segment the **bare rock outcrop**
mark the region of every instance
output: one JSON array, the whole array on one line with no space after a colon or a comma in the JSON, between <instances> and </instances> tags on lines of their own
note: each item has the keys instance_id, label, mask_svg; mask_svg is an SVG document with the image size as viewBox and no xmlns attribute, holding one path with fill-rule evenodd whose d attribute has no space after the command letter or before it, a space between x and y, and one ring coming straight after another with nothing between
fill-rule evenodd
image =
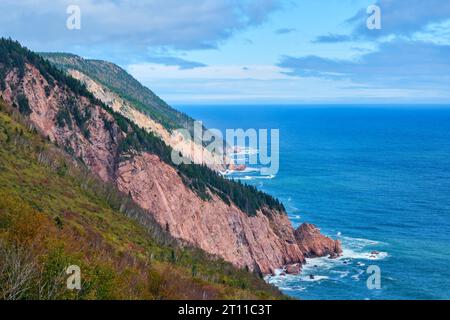
<instances>
[{"instance_id":1,"label":"bare rock outcrop","mask_svg":"<svg viewBox=\"0 0 450 320\"><path fill-rule=\"evenodd\" d=\"M323 257L328 256L331 258L335 258L341 255L342 251L341 244L339 240L334 240L321 234L319 228L312 224L304 223L294 232L295 237L298 245L300 249L307 258Z\"/></svg>"},{"instance_id":2,"label":"bare rock outcrop","mask_svg":"<svg viewBox=\"0 0 450 320\"><path fill-rule=\"evenodd\" d=\"M228 163L232 163L232 159L217 152L211 152L193 140L187 139L182 134L175 132L170 132L159 123L137 109L130 103L126 101L106 87L95 81L81 72L76 70L70 70L69 73L71 76L85 84L87 89L98 99L110 107L116 112L121 114L138 125L140 127L160 137L164 142L175 150L179 151L183 156L188 158L197 164L205 164L212 169L218 171L224 171ZM246 169L240 166L241 170Z\"/></svg>"},{"instance_id":3,"label":"bare rock outcrop","mask_svg":"<svg viewBox=\"0 0 450 320\"><path fill-rule=\"evenodd\" d=\"M205 201L200 198L190 189L186 187L174 168L164 163L155 155L144 153L133 157L127 161L121 163L117 171L117 184L122 191L129 193L138 204L153 213L159 223L167 227L172 235L189 242L212 254L219 256L239 267L259 271L264 274L273 273L275 269L289 263L303 262L304 258L295 241L293 230L286 214L269 210L259 213L253 217L249 216L234 205L228 205L216 196L212 195L213 200Z\"/></svg>"},{"instance_id":4,"label":"bare rock outcrop","mask_svg":"<svg viewBox=\"0 0 450 320\"><path fill-rule=\"evenodd\" d=\"M300 273L302 269L301 264L299 263L295 264L288 265L286 266L285 270L287 274L296 275Z\"/></svg>"},{"instance_id":5,"label":"bare rock outcrop","mask_svg":"<svg viewBox=\"0 0 450 320\"><path fill-rule=\"evenodd\" d=\"M55 84L49 84L36 67L26 63L23 78L19 77L15 69L6 75L6 87L2 94L5 101L11 104L15 104L19 91L25 95L31 110L30 119L41 133L77 158L82 159L84 163L104 181L110 181L114 174L119 139L121 139L122 135L110 114L100 106L94 104L85 97L78 97L68 90ZM75 107L80 118L85 118L82 129L76 124L76 120L68 117L61 117L62 110ZM104 128L106 121L112 125L109 129Z\"/></svg>"}]
</instances>

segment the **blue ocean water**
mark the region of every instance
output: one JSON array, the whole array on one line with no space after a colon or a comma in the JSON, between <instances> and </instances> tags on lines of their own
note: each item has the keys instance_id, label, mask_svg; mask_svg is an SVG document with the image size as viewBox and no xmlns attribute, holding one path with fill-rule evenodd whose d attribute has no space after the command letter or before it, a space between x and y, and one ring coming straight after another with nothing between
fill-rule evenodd
<instances>
[{"instance_id":1,"label":"blue ocean water","mask_svg":"<svg viewBox=\"0 0 450 320\"><path fill-rule=\"evenodd\" d=\"M230 128L280 129L280 172L272 179L262 179L257 172L242 173L242 179L283 200L294 227L306 221L315 224L326 234L343 242L344 256L337 260L311 259L300 276L278 276L267 279L287 294L302 299L450 299L450 109L433 107L371 107L313 106L309 107L279 106L226 106L190 106L178 108L201 121L209 128L225 129ZM371 265L379 266L381 271L381 290L369 290L366 283L369 276L366 269Z\"/></svg>"}]
</instances>

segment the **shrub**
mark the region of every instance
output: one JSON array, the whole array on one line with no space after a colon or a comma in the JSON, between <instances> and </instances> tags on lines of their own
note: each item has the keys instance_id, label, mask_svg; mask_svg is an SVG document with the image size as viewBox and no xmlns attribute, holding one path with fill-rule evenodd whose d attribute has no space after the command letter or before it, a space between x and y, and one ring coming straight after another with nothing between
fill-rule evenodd
<instances>
[{"instance_id":1,"label":"shrub","mask_svg":"<svg viewBox=\"0 0 450 320\"><path fill-rule=\"evenodd\" d=\"M19 94L17 98L17 100L19 111L22 114L27 115L31 114L31 108L30 108L28 100L26 96L22 94Z\"/></svg>"}]
</instances>

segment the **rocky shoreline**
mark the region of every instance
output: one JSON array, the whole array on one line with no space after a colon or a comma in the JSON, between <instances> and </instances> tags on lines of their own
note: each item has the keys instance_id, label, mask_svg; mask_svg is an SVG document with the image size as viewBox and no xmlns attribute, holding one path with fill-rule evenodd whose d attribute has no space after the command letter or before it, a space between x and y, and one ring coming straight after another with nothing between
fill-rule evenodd
<instances>
[{"instance_id":1,"label":"rocky shoreline","mask_svg":"<svg viewBox=\"0 0 450 320\"><path fill-rule=\"evenodd\" d=\"M296 242L305 258L329 257L331 259L336 259L342 255L342 248L340 240L334 240L322 234L321 233L319 228L312 224L305 223L295 230L294 235ZM302 265L306 261L302 261L294 264L288 264L284 266L282 274L293 274L293 275L301 273L302 269Z\"/></svg>"}]
</instances>

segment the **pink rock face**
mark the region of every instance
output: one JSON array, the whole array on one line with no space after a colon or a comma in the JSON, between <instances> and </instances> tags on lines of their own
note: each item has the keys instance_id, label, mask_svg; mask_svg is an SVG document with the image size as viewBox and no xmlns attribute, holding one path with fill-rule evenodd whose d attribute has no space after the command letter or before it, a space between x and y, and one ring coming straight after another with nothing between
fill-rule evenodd
<instances>
[{"instance_id":1,"label":"pink rock face","mask_svg":"<svg viewBox=\"0 0 450 320\"><path fill-rule=\"evenodd\" d=\"M335 258L342 254L342 250L340 241L332 239L321 234L319 229L315 225L305 223L296 230L294 234L301 251L303 252L305 256L310 258L319 257L330 256L330 258Z\"/></svg>"},{"instance_id":2,"label":"pink rock face","mask_svg":"<svg viewBox=\"0 0 450 320\"><path fill-rule=\"evenodd\" d=\"M242 164L238 165L232 164L231 163L228 167L229 170L235 171L239 171L241 172L246 170L247 169L246 165Z\"/></svg>"},{"instance_id":3,"label":"pink rock face","mask_svg":"<svg viewBox=\"0 0 450 320\"><path fill-rule=\"evenodd\" d=\"M149 154L142 154L120 164L117 173L117 184L122 191L129 192L135 201L154 215L161 225L166 226L174 237L183 239L195 245L212 254L219 256L241 268L247 267L251 270L258 270L265 274L273 272L277 268L289 263L300 262L304 260L303 255L296 244L291 225L285 214L275 212L265 215L261 212L256 217L249 217L235 206L229 206L216 196L210 201L204 201L186 187L177 173L173 168L162 162L156 156Z\"/></svg>"},{"instance_id":4,"label":"pink rock face","mask_svg":"<svg viewBox=\"0 0 450 320\"><path fill-rule=\"evenodd\" d=\"M294 265L290 265L286 266L286 270L285 268L287 274L297 275L298 274L301 272L301 264L292 264Z\"/></svg>"},{"instance_id":5,"label":"pink rock face","mask_svg":"<svg viewBox=\"0 0 450 320\"><path fill-rule=\"evenodd\" d=\"M6 78L6 88L2 95L5 101L11 104L15 103L14 99L17 95L17 88L22 87L23 92L27 98L31 109L30 119L43 135L66 149L71 151L75 157L82 159L89 167L105 181L113 179L118 143L120 136L117 126L113 124L110 131L106 130L104 126L105 121L113 122L113 117L106 111L99 106L90 103L89 99L76 97L71 93L57 85L51 86L34 66L27 64L24 78L19 80L15 72L10 72ZM88 109L91 115L85 125L85 131L90 133L88 138L77 125L67 126L58 126L56 120L58 111L67 106L67 100L71 97L75 98L78 110L83 114ZM48 96L45 90L46 86L49 91Z\"/></svg>"}]
</instances>

